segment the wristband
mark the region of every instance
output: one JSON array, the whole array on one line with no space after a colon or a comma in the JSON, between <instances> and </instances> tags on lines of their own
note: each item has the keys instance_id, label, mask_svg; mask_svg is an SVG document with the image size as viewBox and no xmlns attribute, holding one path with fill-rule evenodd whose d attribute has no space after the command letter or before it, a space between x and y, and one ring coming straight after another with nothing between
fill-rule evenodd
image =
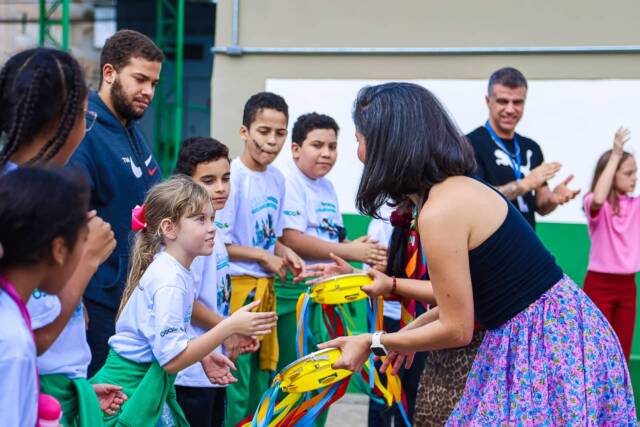
<instances>
[{"instance_id":1,"label":"wristband","mask_svg":"<svg viewBox=\"0 0 640 427\"><path fill-rule=\"evenodd\" d=\"M372 342L370 348L373 354L380 357L387 356L388 352L385 346L381 342L381 337L384 331L377 331L372 334Z\"/></svg>"},{"instance_id":2,"label":"wristband","mask_svg":"<svg viewBox=\"0 0 640 427\"><path fill-rule=\"evenodd\" d=\"M395 293L397 286L397 281L396 276L392 276L392 287L390 293L393 294Z\"/></svg>"}]
</instances>

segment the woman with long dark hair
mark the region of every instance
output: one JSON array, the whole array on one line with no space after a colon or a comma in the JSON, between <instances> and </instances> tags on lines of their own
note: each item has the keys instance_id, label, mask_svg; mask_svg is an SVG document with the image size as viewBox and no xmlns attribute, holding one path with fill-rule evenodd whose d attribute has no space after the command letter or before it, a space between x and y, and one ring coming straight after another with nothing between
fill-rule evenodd
<instances>
[{"instance_id":1,"label":"woman with long dark hair","mask_svg":"<svg viewBox=\"0 0 640 427\"><path fill-rule=\"evenodd\" d=\"M561 269L514 206L493 188L471 177L476 166L472 149L436 98L422 86L406 83L389 83L363 88L357 96L353 113L359 147L358 154L365 166L357 197L357 206L362 213L376 217L379 208L387 199L400 200L409 198L418 208L417 226L437 305L398 333L378 333L339 338L322 344L321 348L336 346L341 348L342 356L335 367L358 371L372 350L375 354L390 353L385 365L402 363L404 356L415 352L467 346L472 340L475 319L486 331L466 383L465 391L448 421L449 425L493 425L502 423L584 425L606 424L635 425L636 417L630 378L619 342L609 324L598 309Z\"/></svg>"}]
</instances>

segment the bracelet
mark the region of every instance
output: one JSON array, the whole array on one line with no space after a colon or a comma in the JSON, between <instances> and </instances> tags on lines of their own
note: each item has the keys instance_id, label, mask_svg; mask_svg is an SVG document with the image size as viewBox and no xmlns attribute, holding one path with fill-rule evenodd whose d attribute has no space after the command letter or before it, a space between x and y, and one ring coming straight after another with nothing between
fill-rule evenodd
<instances>
[{"instance_id":1,"label":"bracelet","mask_svg":"<svg viewBox=\"0 0 640 427\"><path fill-rule=\"evenodd\" d=\"M397 285L397 281L396 276L392 276L392 287L390 293L390 294L394 294L396 290Z\"/></svg>"}]
</instances>

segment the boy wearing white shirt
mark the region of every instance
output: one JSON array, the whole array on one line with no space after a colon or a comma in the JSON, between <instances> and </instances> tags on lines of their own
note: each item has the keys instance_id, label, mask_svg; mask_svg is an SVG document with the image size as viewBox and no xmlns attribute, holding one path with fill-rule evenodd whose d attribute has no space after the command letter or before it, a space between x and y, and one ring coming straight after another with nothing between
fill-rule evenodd
<instances>
[{"instance_id":1,"label":"boy wearing white shirt","mask_svg":"<svg viewBox=\"0 0 640 427\"><path fill-rule=\"evenodd\" d=\"M196 294L191 323L188 329L189 337L197 337L216 325L229 314L229 305L231 294L228 252L222 239L216 237L213 252L210 256L197 257L192 264L191 268ZM179 153L175 173L187 175L206 189L216 211L223 209L229 195L230 187L230 164L227 147L215 139L203 137L192 137L183 142ZM221 426L224 420L225 402L225 385L212 384L200 364L194 364L179 373L175 382L178 401L192 427L204 426L208 427ZM225 340L225 349L230 358L234 359L240 352L249 352L256 349L256 340L236 335ZM218 347L214 352L222 352L222 347Z\"/></svg>"},{"instance_id":2,"label":"boy wearing white shirt","mask_svg":"<svg viewBox=\"0 0 640 427\"><path fill-rule=\"evenodd\" d=\"M325 176L333 167L337 159L337 139L339 128L334 119L326 115L310 113L299 117L293 127L291 147L293 162L285 172L286 184L286 195L284 205L283 228L283 242L302 256L307 264L330 261L333 254L350 261L369 263L373 265L384 261L386 257L386 249L372 240L368 241L364 238L353 241L346 240L346 235L336 193L332 183ZM299 295L306 289L289 281L276 287L279 304L278 309L278 330L280 334L281 349L279 365L279 370L296 359L295 340L286 340L284 336L296 330L296 305ZM322 342L322 338L328 338L319 308L314 304L311 309L312 332L317 340L308 348L316 348L312 345Z\"/></svg>"},{"instance_id":3,"label":"boy wearing white shirt","mask_svg":"<svg viewBox=\"0 0 640 427\"><path fill-rule=\"evenodd\" d=\"M231 261L230 266L232 289L230 309L231 313L249 301L261 300L259 311L273 311L276 307L276 298L273 290L275 275L284 280L287 268L297 275L303 271L304 263L293 251L277 240L282 234L282 215L285 187L282 173L271 165L280 151L287 136L288 106L283 98L273 93L261 92L251 97L245 105L240 135L245 145L243 154L231 162L231 192L225 208L218 212L215 220L220 224L218 237L226 243ZM276 331L262 338L260 352L241 356L236 360L238 382L228 387L225 425L234 426L240 421L253 414L258 405L263 392L268 388L272 371L276 371L279 355L279 346Z\"/></svg>"}]
</instances>

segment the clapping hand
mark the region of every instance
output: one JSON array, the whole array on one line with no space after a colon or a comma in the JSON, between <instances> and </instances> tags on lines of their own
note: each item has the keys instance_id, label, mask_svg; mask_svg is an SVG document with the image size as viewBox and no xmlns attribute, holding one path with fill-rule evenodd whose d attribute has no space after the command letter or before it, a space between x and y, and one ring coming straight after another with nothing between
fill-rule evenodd
<instances>
[{"instance_id":1,"label":"clapping hand","mask_svg":"<svg viewBox=\"0 0 640 427\"><path fill-rule=\"evenodd\" d=\"M574 175L570 175L554 188L552 194L552 202L557 205L561 205L566 203L576 197L580 193L581 189L575 189L575 190L568 188L568 184L574 177Z\"/></svg>"}]
</instances>

